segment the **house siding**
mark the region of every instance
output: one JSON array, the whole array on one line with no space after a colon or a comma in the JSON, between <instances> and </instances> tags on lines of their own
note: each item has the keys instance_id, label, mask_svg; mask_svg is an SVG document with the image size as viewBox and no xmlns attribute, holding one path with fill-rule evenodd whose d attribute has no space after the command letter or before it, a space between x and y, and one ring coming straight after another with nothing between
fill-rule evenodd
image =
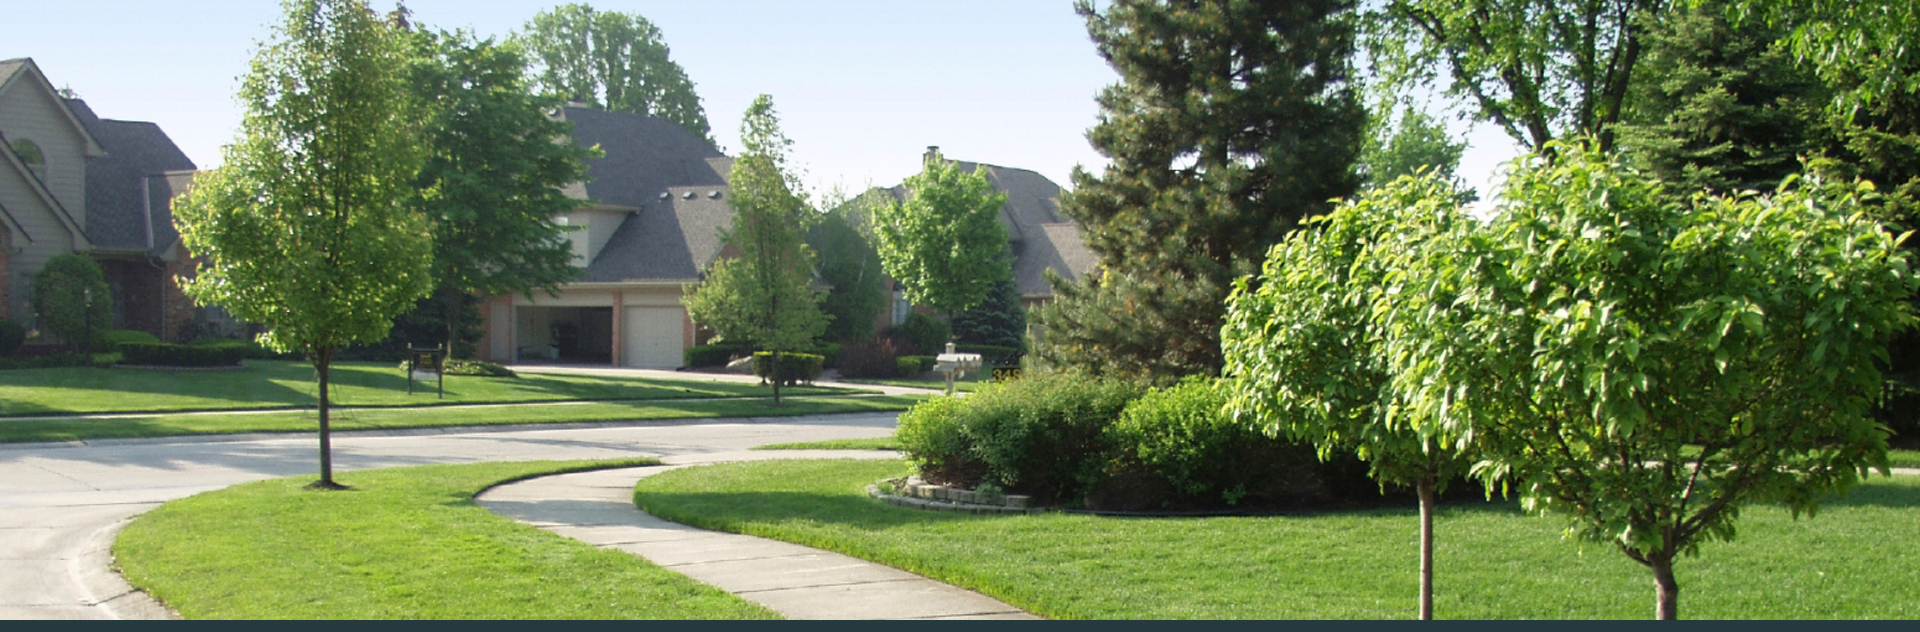
<instances>
[{"instance_id":1,"label":"house siding","mask_svg":"<svg viewBox=\"0 0 1920 632\"><path fill-rule=\"evenodd\" d=\"M13 287L18 288L8 299L7 310L10 318L32 327L32 314L28 304L32 272L40 269L52 257L72 251L75 237L55 215L56 211L31 190L27 175L7 166L0 166L0 205L6 208L32 240L14 239L16 250L11 257L9 274Z\"/></svg>"},{"instance_id":2,"label":"house siding","mask_svg":"<svg viewBox=\"0 0 1920 632\"><path fill-rule=\"evenodd\" d=\"M44 183L55 198L73 217L83 230L85 226L85 163L86 139L67 117L65 106L28 82L18 81L0 95L0 133L4 133L9 141L26 139L38 145L46 159Z\"/></svg>"}]
</instances>

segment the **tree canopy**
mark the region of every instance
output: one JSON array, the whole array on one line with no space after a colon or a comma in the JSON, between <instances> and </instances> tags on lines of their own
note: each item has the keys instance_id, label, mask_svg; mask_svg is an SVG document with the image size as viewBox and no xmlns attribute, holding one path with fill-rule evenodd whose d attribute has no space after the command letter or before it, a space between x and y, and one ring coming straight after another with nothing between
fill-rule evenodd
<instances>
[{"instance_id":1,"label":"tree canopy","mask_svg":"<svg viewBox=\"0 0 1920 632\"><path fill-rule=\"evenodd\" d=\"M185 246L207 261L183 289L199 303L222 306L236 317L266 326L261 342L274 350L304 352L314 365L319 386L320 487L338 487L332 478L329 426L329 369L334 352L348 343L384 340L394 319L431 289L432 242L426 218L406 207L423 155L419 113L409 100L404 79L405 55L397 33L359 0L287 0L284 21L256 55L239 95L247 110L237 140L223 149L224 166L199 175L194 186L173 208Z\"/></svg>"},{"instance_id":2,"label":"tree canopy","mask_svg":"<svg viewBox=\"0 0 1920 632\"><path fill-rule=\"evenodd\" d=\"M446 326L447 349L454 350L462 304L468 294L490 295L552 290L577 276L566 228L553 222L553 217L580 205L562 191L564 186L585 179L585 162L595 151L555 140L569 135L571 125L547 116L560 98L535 96L525 77L525 60L517 45L475 40L466 33L432 33L423 29L406 37L412 59L406 77L415 103L425 112L426 160L415 177L416 193L408 198L408 206L430 221L435 299Z\"/></svg>"},{"instance_id":3,"label":"tree canopy","mask_svg":"<svg viewBox=\"0 0 1920 632\"><path fill-rule=\"evenodd\" d=\"M1112 163L1099 175L1076 169L1073 191L1061 198L1061 210L1081 225L1101 271L1073 284L1055 283L1053 301L1033 314L1045 332L1034 353L1047 363L1102 372L1166 377L1216 373L1221 365L1219 335L1231 281L1255 271L1267 250L1308 217L1329 211L1332 199L1351 195L1359 185L1353 167L1359 154L1366 117L1352 84L1353 1L1335 0L1157 2L1148 0L1118 0L1102 10L1085 1L1076 4L1101 55L1120 74L1121 82L1100 92L1100 119L1087 138Z\"/></svg>"},{"instance_id":4,"label":"tree canopy","mask_svg":"<svg viewBox=\"0 0 1920 632\"><path fill-rule=\"evenodd\" d=\"M873 220L877 247L885 272L903 286L907 300L949 314L970 309L984 301L995 284L1011 277L1011 268L1005 256L1009 237L998 218L1007 196L996 191L978 166L970 172L934 153L926 158L922 172L904 181L906 200L875 207Z\"/></svg>"},{"instance_id":5,"label":"tree canopy","mask_svg":"<svg viewBox=\"0 0 1920 632\"><path fill-rule=\"evenodd\" d=\"M586 4L569 4L536 14L516 37L528 51L537 86L547 93L613 111L661 117L675 123L701 139L709 138L710 126L694 86L683 68L670 58L670 51L660 30L644 17L635 14L596 10Z\"/></svg>"},{"instance_id":6,"label":"tree canopy","mask_svg":"<svg viewBox=\"0 0 1920 632\"><path fill-rule=\"evenodd\" d=\"M103 269L91 258L83 254L70 252L50 258L32 278L30 300L35 316L35 327L57 336L75 346L76 350L98 350L102 335L112 329L113 297Z\"/></svg>"},{"instance_id":7,"label":"tree canopy","mask_svg":"<svg viewBox=\"0 0 1920 632\"><path fill-rule=\"evenodd\" d=\"M829 322L818 306L820 295L810 287L814 256L802 239L815 214L789 164L788 154L791 143L782 133L770 95L760 95L745 113L740 134L745 151L733 162L728 203L734 212L732 227L721 237L728 246L739 250L737 256L715 262L707 271L705 280L682 299L692 319L713 328L726 338L751 340L767 351L775 351L773 375L778 375L781 352L801 351L823 332ZM772 379L776 406L780 400L780 380Z\"/></svg>"},{"instance_id":8,"label":"tree canopy","mask_svg":"<svg viewBox=\"0 0 1920 632\"><path fill-rule=\"evenodd\" d=\"M852 199L823 205L831 208L806 234L806 243L817 254L820 277L832 287L821 302L821 310L832 318L823 335L826 339L838 341L863 341L872 334L878 317L888 306L890 298L883 286L884 272L872 235L872 209L891 201L884 191L874 189Z\"/></svg>"}]
</instances>

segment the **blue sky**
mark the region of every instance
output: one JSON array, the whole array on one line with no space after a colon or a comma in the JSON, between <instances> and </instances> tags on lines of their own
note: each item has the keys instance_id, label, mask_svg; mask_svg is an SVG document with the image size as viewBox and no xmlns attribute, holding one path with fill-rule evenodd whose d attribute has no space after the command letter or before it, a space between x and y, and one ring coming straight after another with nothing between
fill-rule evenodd
<instances>
[{"instance_id":1,"label":"blue sky","mask_svg":"<svg viewBox=\"0 0 1920 632\"><path fill-rule=\"evenodd\" d=\"M917 171L924 147L937 144L951 158L1032 169L1065 186L1075 164L1096 172L1106 164L1083 135L1098 120L1094 94L1118 77L1098 56L1069 0L972 0L967 2L714 0L696 1L604 0L590 3L597 9L638 13L655 23L696 85L720 145L736 149L739 115L759 93L771 94L809 182L818 188L890 186ZM10 6L0 28L0 58L33 57L56 87L72 87L103 117L157 122L202 169L218 165L220 147L231 141L242 113L231 97L258 41L267 38L280 13L278 1L55 1ZM504 36L553 3L495 0L408 0L416 21L439 29L468 29L483 36ZM1502 133L1483 125L1472 134L1474 145L1461 170L1485 197L1493 167L1515 153Z\"/></svg>"}]
</instances>

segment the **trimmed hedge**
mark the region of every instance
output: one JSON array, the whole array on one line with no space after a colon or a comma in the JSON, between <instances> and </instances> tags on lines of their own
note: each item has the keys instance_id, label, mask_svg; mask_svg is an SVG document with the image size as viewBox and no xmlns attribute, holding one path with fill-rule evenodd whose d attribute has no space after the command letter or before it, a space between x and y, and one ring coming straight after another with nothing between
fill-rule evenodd
<instances>
[{"instance_id":1,"label":"trimmed hedge","mask_svg":"<svg viewBox=\"0 0 1920 632\"><path fill-rule=\"evenodd\" d=\"M777 380L782 386L791 386L803 382L811 385L823 371L824 356L816 354L786 352L781 354L779 376L769 379L772 368L773 352L762 351L754 353L753 360L754 374L764 381Z\"/></svg>"},{"instance_id":2,"label":"trimmed hedge","mask_svg":"<svg viewBox=\"0 0 1920 632\"><path fill-rule=\"evenodd\" d=\"M101 334L100 338L107 349L117 350L119 345L128 343L143 344L158 344L162 342L159 338L146 332L134 330L115 330Z\"/></svg>"},{"instance_id":3,"label":"trimmed hedge","mask_svg":"<svg viewBox=\"0 0 1920 632\"><path fill-rule=\"evenodd\" d=\"M163 343L138 343L128 342L119 345L123 363L133 365L183 367L241 366L241 361L250 356L251 350L246 343L220 343L205 345L183 345Z\"/></svg>"},{"instance_id":4,"label":"trimmed hedge","mask_svg":"<svg viewBox=\"0 0 1920 632\"><path fill-rule=\"evenodd\" d=\"M706 367L725 366L730 362L735 352L739 349L738 345L721 343L717 344L698 345L686 348L683 352L683 361L685 367Z\"/></svg>"},{"instance_id":5,"label":"trimmed hedge","mask_svg":"<svg viewBox=\"0 0 1920 632\"><path fill-rule=\"evenodd\" d=\"M1223 412L1227 399L1217 380L1191 377L1172 387L1152 391L1130 403L1107 433L1107 439L1116 449L1112 481L1091 493L1090 503L1109 509L1138 510L1197 506L1240 505L1243 499L1265 504L1328 500L1353 484L1352 468L1323 466L1313 446L1268 436Z\"/></svg>"},{"instance_id":6,"label":"trimmed hedge","mask_svg":"<svg viewBox=\"0 0 1920 632\"><path fill-rule=\"evenodd\" d=\"M916 378L931 370L937 362L935 356L911 355L909 356L901 356L896 359L897 376L907 378Z\"/></svg>"},{"instance_id":7,"label":"trimmed hedge","mask_svg":"<svg viewBox=\"0 0 1920 632\"><path fill-rule=\"evenodd\" d=\"M991 384L963 399L937 398L919 405L901 416L897 433L904 451L926 480L969 488L988 482L1011 491L1033 495L1041 502L1077 502L1085 491L1104 479L1111 452L1104 433L1129 403L1145 392L1145 386L1134 382L1076 372L1035 373L1021 379Z\"/></svg>"}]
</instances>

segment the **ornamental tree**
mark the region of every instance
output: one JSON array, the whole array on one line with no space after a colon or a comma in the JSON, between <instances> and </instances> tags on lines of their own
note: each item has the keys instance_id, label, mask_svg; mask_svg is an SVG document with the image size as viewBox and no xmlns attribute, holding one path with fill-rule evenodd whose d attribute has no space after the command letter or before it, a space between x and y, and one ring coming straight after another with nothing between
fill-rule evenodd
<instances>
[{"instance_id":1,"label":"ornamental tree","mask_svg":"<svg viewBox=\"0 0 1920 632\"><path fill-rule=\"evenodd\" d=\"M1005 194L996 192L979 167L970 172L934 153L927 158L922 172L905 180L906 200L874 208L874 230L877 248L886 274L901 283L908 301L948 314L968 310L984 301L995 284L1011 277L1010 265L1003 256L1009 239L997 216L1007 199Z\"/></svg>"},{"instance_id":2,"label":"ornamental tree","mask_svg":"<svg viewBox=\"0 0 1920 632\"><path fill-rule=\"evenodd\" d=\"M777 376L782 352L801 351L824 331L829 320L819 309L820 294L811 288L813 256L802 237L815 215L788 163L789 140L782 133L770 96L761 94L744 114L741 130L743 154L734 160L730 180L729 205L734 212L732 227L721 236L725 244L740 249L736 257L715 262L709 269L702 284L690 290L683 300L692 320L713 326L727 338L753 340L763 349L774 352L771 374ZM775 406L780 404L780 380L772 379Z\"/></svg>"},{"instance_id":3,"label":"ornamental tree","mask_svg":"<svg viewBox=\"0 0 1920 632\"><path fill-rule=\"evenodd\" d=\"M1673 564L1711 540L1731 541L1740 509L1752 503L1780 503L1795 515L1815 512L1820 496L1846 489L1875 466L1885 471L1887 431L1869 415L1881 392L1887 338L1915 320L1906 299L1918 286L1899 239L1870 217L1871 185L1791 179L1772 194L1674 200L1654 181L1582 145L1555 145L1556 161L1534 156L1516 164L1498 201L1498 216L1486 228L1455 233L1399 271L1400 299L1376 316L1385 331L1385 369L1407 418L1430 435L1472 443L1484 460L1478 472L1520 491L1526 510L1568 516L1569 534L1615 546L1654 574L1658 618L1677 618L1679 589Z\"/></svg>"},{"instance_id":4,"label":"ornamental tree","mask_svg":"<svg viewBox=\"0 0 1920 632\"><path fill-rule=\"evenodd\" d=\"M1242 422L1316 446L1323 460L1350 453L1369 463L1371 476L1384 484L1414 486L1421 506L1419 619L1432 619L1433 521L1438 494L1447 482L1467 473L1469 463L1457 442L1432 433L1432 424L1408 418L1389 373L1386 340L1394 333L1377 322L1376 315L1395 308L1404 292L1414 291L1398 272L1420 257L1445 255L1429 248L1441 236L1473 226L1457 207L1460 194L1449 173L1420 170L1418 177L1404 177L1384 184L1297 232L1272 249L1259 276L1239 279L1227 301L1226 324L1221 334L1231 412Z\"/></svg>"},{"instance_id":5,"label":"ornamental tree","mask_svg":"<svg viewBox=\"0 0 1920 632\"><path fill-rule=\"evenodd\" d=\"M260 342L277 351L302 351L317 371L320 477L314 488L342 489L332 478L329 417L330 364L336 351L353 342L376 342L387 337L393 319L430 290L431 240L425 218L404 206L421 161L418 123L408 100L402 73L405 60L396 32L357 0L287 0L285 21L256 55L238 98L248 107L238 140L224 148L224 167L201 175L174 211L185 246L208 261L183 289L198 302L222 306L236 317L268 327Z\"/></svg>"},{"instance_id":6,"label":"ornamental tree","mask_svg":"<svg viewBox=\"0 0 1920 632\"><path fill-rule=\"evenodd\" d=\"M97 262L83 254L70 252L50 258L32 278L30 297L38 328L54 334L74 345L76 351L98 351L104 334L112 329L113 298L103 270Z\"/></svg>"}]
</instances>

